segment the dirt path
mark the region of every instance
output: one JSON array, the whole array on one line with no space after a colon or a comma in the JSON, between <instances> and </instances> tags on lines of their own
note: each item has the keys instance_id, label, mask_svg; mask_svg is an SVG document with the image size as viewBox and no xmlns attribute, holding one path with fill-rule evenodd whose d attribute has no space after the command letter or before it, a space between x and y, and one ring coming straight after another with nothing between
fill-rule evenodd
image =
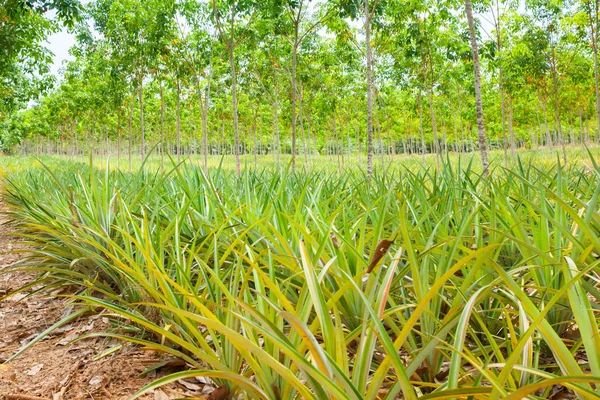
<instances>
[{"instance_id":1,"label":"dirt path","mask_svg":"<svg viewBox=\"0 0 600 400\"><path fill-rule=\"evenodd\" d=\"M74 337L91 332L100 332L106 328L109 320L103 316L85 317L62 327L36 344L19 357L7 364L2 364L20 348L73 310L68 299L53 296L49 294L32 294L30 289L27 293L20 293L0 302L0 399L26 400L31 399L65 400L70 399L126 399L142 387L156 378L156 374L140 378L140 372L160 361L160 357L156 354L125 345L108 355L102 356L109 349L113 349L120 344L101 338L93 338L70 342ZM0 298L15 289L32 282L32 276L6 268L17 262L21 256L16 250L27 250L13 235L2 214L0 218ZM160 400L193 396L197 398L205 397L208 387L196 381L178 383L156 391L140 398ZM5 205L0 198L0 212L5 212ZM159 376L174 371L160 371Z\"/></svg>"}]
</instances>

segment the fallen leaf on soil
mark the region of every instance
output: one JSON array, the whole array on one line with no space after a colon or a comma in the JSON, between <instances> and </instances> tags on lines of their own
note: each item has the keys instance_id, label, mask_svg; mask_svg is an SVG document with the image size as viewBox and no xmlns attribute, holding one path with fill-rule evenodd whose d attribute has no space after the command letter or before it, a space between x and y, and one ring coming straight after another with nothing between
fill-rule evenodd
<instances>
[{"instance_id":1,"label":"fallen leaf on soil","mask_svg":"<svg viewBox=\"0 0 600 400\"><path fill-rule=\"evenodd\" d=\"M205 385L202 390L201 393L204 394L209 394L213 392L216 388L214 386L206 385Z\"/></svg>"},{"instance_id":2,"label":"fallen leaf on soil","mask_svg":"<svg viewBox=\"0 0 600 400\"><path fill-rule=\"evenodd\" d=\"M25 374L30 376L34 376L43 368L44 364L39 363L41 364L36 364L32 366L30 370L25 371Z\"/></svg>"},{"instance_id":3,"label":"fallen leaf on soil","mask_svg":"<svg viewBox=\"0 0 600 400\"><path fill-rule=\"evenodd\" d=\"M194 384L186 381L182 379L181 379L176 382L178 383L190 390L198 391L202 390L202 387L199 385Z\"/></svg>"},{"instance_id":4,"label":"fallen leaf on soil","mask_svg":"<svg viewBox=\"0 0 600 400\"><path fill-rule=\"evenodd\" d=\"M24 337L22 340L20 340L20 344L23 345L27 344L28 343L32 340L36 338L38 335L38 333L34 333L29 335L25 337L24 336L27 334L25 332L24 334L19 337L23 337Z\"/></svg>"},{"instance_id":5,"label":"fallen leaf on soil","mask_svg":"<svg viewBox=\"0 0 600 400\"><path fill-rule=\"evenodd\" d=\"M57 345L64 346L68 344L73 340L77 338L77 334L69 334L58 342Z\"/></svg>"},{"instance_id":6,"label":"fallen leaf on soil","mask_svg":"<svg viewBox=\"0 0 600 400\"><path fill-rule=\"evenodd\" d=\"M17 293L9 297L9 299L15 302L18 302L26 297L27 297L27 293Z\"/></svg>"},{"instance_id":7,"label":"fallen leaf on soil","mask_svg":"<svg viewBox=\"0 0 600 400\"><path fill-rule=\"evenodd\" d=\"M160 390L156 389L154 392L154 400L170 400L171 398L164 392Z\"/></svg>"},{"instance_id":8,"label":"fallen leaf on soil","mask_svg":"<svg viewBox=\"0 0 600 400\"><path fill-rule=\"evenodd\" d=\"M90 385L99 385L102 381L102 377L98 376L95 376L91 378L89 382Z\"/></svg>"},{"instance_id":9,"label":"fallen leaf on soil","mask_svg":"<svg viewBox=\"0 0 600 400\"><path fill-rule=\"evenodd\" d=\"M212 384L212 380L209 378L202 376L198 376L194 378L199 382L205 385L209 385Z\"/></svg>"},{"instance_id":10,"label":"fallen leaf on soil","mask_svg":"<svg viewBox=\"0 0 600 400\"><path fill-rule=\"evenodd\" d=\"M70 305L65 307L62 312L62 318L64 318L71 314L74 308L74 306Z\"/></svg>"},{"instance_id":11,"label":"fallen leaf on soil","mask_svg":"<svg viewBox=\"0 0 600 400\"><path fill-rule=\"evenodd\" d=\"M73 329L73 325L71 324L67 324L53 331L54 334L58 334L62 333L67 332Z\"/></svg>"},{"instance_id":12,"label":"fallen leaf on soil","mask_svg":"<svg viewBox=\"0 0 600 400\"><path fill-rule=\"evenodd\" d=\"M86 332L92 330L94 326L94 321L91 321L89 324L85 325L79 329L77 330L80 332Z\"/></svg>"},{"instance_id":13,"label":"fallen leaf on soil","mask_svg":"<svg viewBox=\"0 0 600 400\"><path fill-rule=\"evenodd\" d=\"M32 396L20 394L9 394L5 396L7 400L49 400L48 398L42 397Z\"/></svg>"},{"instance_id":14,"label":"fallen leaf on soil","mask_svg":"<svg viewBox=\"0 0 600 400\"><path fill-rule=\"evenodd\" d=\"M566 388L561 385L554 385L551 390L550 395L549 393L548 399L553 400L565 400L574 399L577 397L573 394L569 392Z\"/></svg>"}]
</instances>

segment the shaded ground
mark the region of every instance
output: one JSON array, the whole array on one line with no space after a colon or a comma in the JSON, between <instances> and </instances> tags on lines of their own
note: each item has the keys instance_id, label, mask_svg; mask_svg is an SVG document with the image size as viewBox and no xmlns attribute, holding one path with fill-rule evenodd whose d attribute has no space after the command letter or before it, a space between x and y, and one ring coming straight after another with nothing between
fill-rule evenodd
<instances>
[{"instance_id":1,"label":"shaded ground","mask_svg":"<svg viewBox=\"0 0 600 400\"><path fill-rule=\"evenodd\" d=\"M109 320L103 316L84 317L60 328L33 346L19 357L7 364L2 364L20 348L73 310L68 299L49 295L31 294L32 290L20 293L0 302L0 399L44 399L55 400L78 399L126 399L157 377L156 372L141 378L140 373L161 360L160 355L127 345L116 347L118 343L102 338L90 338L72 342L78 335L105 330ZM26 250L25 246L12 236L10 228L6 226L4 217L0 215L0 298L15 289L31 282L32 276L7 268L19 260L20 254L15 250ZM194 379L176 383L141 397L143 399L208 398L214 387ZM5 211L5 206L0 198L0 212ZM160 370L158 376L174 371Z\"/></svg>"}]
</instances>

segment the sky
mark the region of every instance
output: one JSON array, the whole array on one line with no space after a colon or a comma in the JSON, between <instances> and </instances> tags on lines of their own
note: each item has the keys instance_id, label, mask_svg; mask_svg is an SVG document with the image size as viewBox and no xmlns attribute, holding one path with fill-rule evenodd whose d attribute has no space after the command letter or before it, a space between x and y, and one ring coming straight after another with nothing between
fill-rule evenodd
<instances>
[{"instance_id":1,"label":"sky","mask_svg":"<svg viewBox=\"0 0 600 400\"><path fill-rule=\"evenodd\" d=\"M47 47L54 55L54 62L51 68L51 73L58 76L58 72L64 60L71 60L74 58L67 52L75 43L75 36L72 34L67 32L65 28L62 31L52 35L48 39L48 43Z\"/></svg>"},{"instance_id":2,"label":"sky","mask_svg":"<svg viewBox=\"0 0 600 400\"><path fill-rule=\"evenodd\" d=\"M54 55L54 61L50 72L57 77L59 70L62 66L64 60L72 60L75 58L68 54L69 49L76 43L74 34L68 32L66 28L61 26L61 31L49 36L47 42L47 47ZM47 15L47 18L53 19L57 16L54 10L50 10ZM88 4L92 0L80 0L80 3L84 5Z\"/></svg>"}]
</instances>

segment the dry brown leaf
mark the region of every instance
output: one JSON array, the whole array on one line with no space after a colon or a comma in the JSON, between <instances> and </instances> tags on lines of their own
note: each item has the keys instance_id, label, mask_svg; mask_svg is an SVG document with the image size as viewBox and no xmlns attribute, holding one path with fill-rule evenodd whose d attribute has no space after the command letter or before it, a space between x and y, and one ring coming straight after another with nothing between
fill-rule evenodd
<instances>
[{"instance_id":1,"label":"dry brown leaf","mask_svg":"<svg viewBox=\"0 0 600 400\"><path fill-rule=\"evenodd\" d=\"M102 383L102 379L103 380L101 376L94 376L90 379L89 384L95 386L93 385L98 385Z\"/></svg>"},{"instance_id":2,"label":"dry brown leaf","mask_svg":"<svg viewBox=\"0 0 600 400\"><path fill-rule=\"evenodd\" d=\"M58 342L57 341L57 345L64 346L65 346L78 337L78 335L73 333L68 335L63 338Z\"/></svg>"},{"instance_id":3,"label":"dry brown leaf","mask_svg":"<svg viewBox=\"0 0 600 400\"><path fill-rule=\"evenodd\" d=\"M205 385L203 388L201 393L204 394L209 394L213 392L216 388L213 386L209 385Z\"/></svg>"},{"instance_id":4,"label":"dry brown leaf","mask_svg":"<svg viewBox=\"0 0 600 400\"><path fill-rule=\"evenodd\" d=\"M197 379L196 380L204 385L212 385L213 383L213 381L211 379L204 376L197 376L193 378Z\"/></svg>"},{"instance_id":5,"label":"dry brown leaf","mask_svg":"<svg viewBox=\"0 0 600 400\"><path fill-rule=\"evenodd\" d=\"M159 389L155 389L154 394L154 400L170 400L171 398L164 392Z\"/></svg>"},{"instance_id":6,"label":"dry brown leaf","mask_svg":"<svg viewBox=\"0 0 600 400\"><path fill-rule=\"evenodd\" d=\"M372 271L379 262L387 252L389 248L394 242L395 238L391 240L381 240L377 246L372 256L371 261L367 270L367 274L371 273Z\"/></svg>"},{"instance_id":7,"label":"dry brown leaf","mask_svg":"<svg viewBox=\"0 0 600 400\"><path fill-rule=\"evenodd\" d=\"M50 400L49 398L43 397L34 396L22 394L9 394L4 397L8 400Z\"/></svg>"},{"instance_id":8,"label":"dry brown leaf","mask_svg":"<svg viewBox=\"0 0 600 400\"><path fill-rule=\"evenodd\" d=\"M222 386L216 389L209 395L208 400L225 400L228 398L229 394L229 390L226 386Z\"/></svg>"},{"instance_id":9,"label":"dry brown leaf","mask_svg":"<svg viewBox=\"0 0 600 400\"><path fill-rule=\"evenodd\" d=\"M333 246L337 249L339 249L340 246L337 238L334 232L330 232L330 236Z\"/></svg>"},{"instance_id":10,"label":"dry brown leaf","mask_svg":"<svg viewBox=\"0 0 600 400\"><path fill-rule=\"evenodd\" d=\"M177 384L178 383L190 390L196 391L200 391L202 390L202 386L180 379L181 380L177 380Z\"/></svg>"},{"instance_id":11,"label":"dry brown leaf","mask_svg":"<svg viewBox=\"0 0 600 400\"><path fill-rule=\"evenodd\" d=\"M40 363L32 366L29 370L25 371L25 374L31 376L35 376L43 368L44 364Z\"/></svg>"},{"instance_id":12,"label":"dry brown leaf","mask_svg":"<svg viewBox=\"0 0 600 400\"><path fill-rule=\"evenodd\" d=\"M92 330L94 327L94 321L91 321L91 322L83 326L78 329L78 332L86 332Z\"/></svg>"}]
</instances>

